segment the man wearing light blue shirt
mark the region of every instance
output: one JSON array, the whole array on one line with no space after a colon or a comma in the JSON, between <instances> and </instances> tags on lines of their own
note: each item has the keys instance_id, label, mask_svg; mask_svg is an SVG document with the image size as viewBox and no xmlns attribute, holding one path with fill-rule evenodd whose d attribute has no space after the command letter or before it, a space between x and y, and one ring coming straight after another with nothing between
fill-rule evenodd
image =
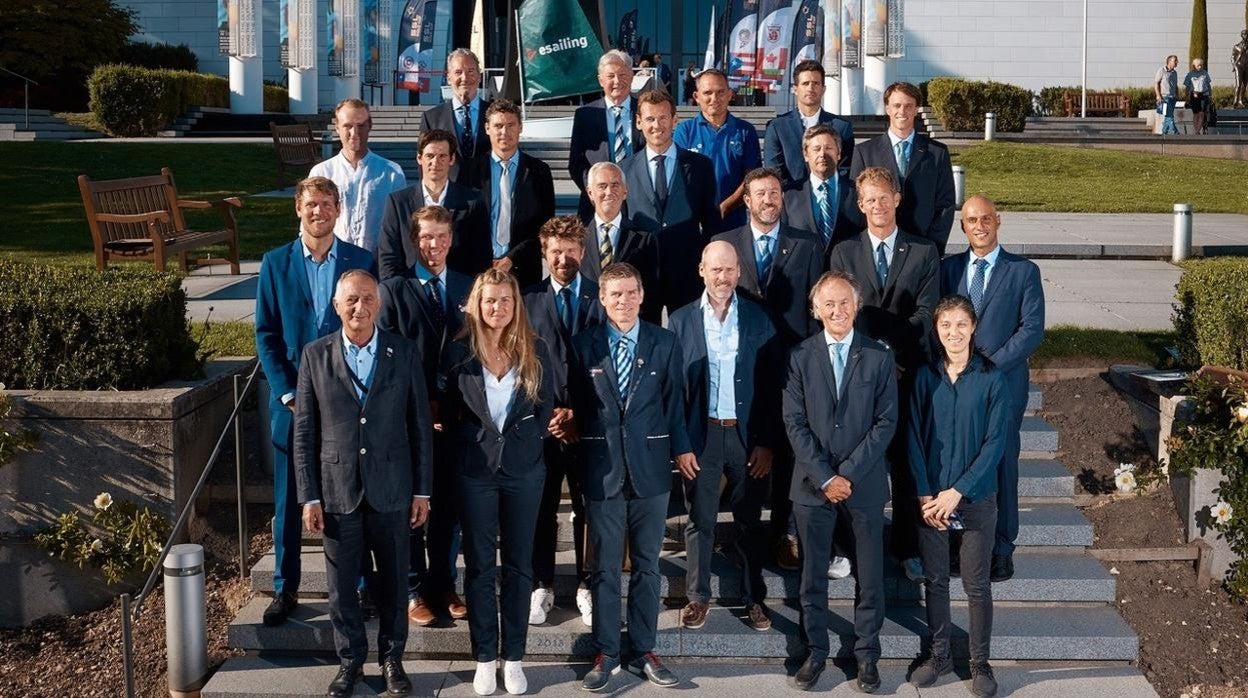
<instances>
[{"instance_id":1,"label":"man wearing light blue shirt","mask_svg":"<svg viewBox=\"0 0 1248 698\"><path fill-rule=\"evenodd\" d=\"M458 157L450 172L450 179L458 184L476 187L477 183L472 180L478 162L489 150L489 141L486 134L484 121L489 102L481 97L479 91L482 74L478 57L467 48L456 48L448 54L446 79L452 93L452 99L425 111L422 117L421 134L433 129L441 129L452 133L456 136Z\"/></svg>"}]
</instances>

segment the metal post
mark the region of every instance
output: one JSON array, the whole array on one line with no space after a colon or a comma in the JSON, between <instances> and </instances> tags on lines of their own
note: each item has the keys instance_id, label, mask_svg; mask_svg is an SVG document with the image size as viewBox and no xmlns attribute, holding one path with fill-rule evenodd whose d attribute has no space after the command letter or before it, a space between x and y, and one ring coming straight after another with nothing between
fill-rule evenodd
<instances>
[{"instance_id":1,"label":"metal post","mask_svg":"<svg viewBox=\"0 0 1248 698\"><path fill-rule=\"evenodd\" d=\"M1192 241L1192 205L1185 203L1177 203L1173 205L1174 215L1172 262L1178 262L1183 261L1191 255Z\"/></svg>"},{"instance_id":2,"label":"metal post","mask_svg":"<svg viewBox=\"0 0 1248 698\"><path fill-rule=\"evenodd\" d=\"M180 544L172 547L164 563L166 632L169 689L171 698L198 698L208 672L205 603L204 552L202 546L193 544Z\"/></svg>"},{"instance_id":3,"label":"metal post","mask_svg":"<svg viewBox=\"0 0 1248 698\"><path fill-rule=\"evenodd\" d=\"M134 685L133 656L131 626L131 598L129 593L123 593L120 598L121 602L122 630L124 678L126 698L135 698Z\"/></svg>"},{"instance_id":4,"label":"metal post","mask_svg":"<svg viewBox=\"0 0 1248 698\"><path fill-rule=\"evenodd\" d=\"M996 114L992 112L988 112L985 114L984 137L984 141L991 141L995 139L996 125Z\"/></svg>"},{"instance_id":5,"label":"metal post","mask_svg":"<svg viewBox=\"0 0 1248 698\"><path fill-rule=\"evenodd\" d=\"M245 579L248 573L248 533L244 478L244 465L245 459L240 402L242 398L242 389L240 385L240 376L236 373L233 377L233 392L235 404L234 435L236 475L236 497L238 532L239 571L241 579Z\"/></svg>"},{"instance_id":6,"label":"metal post","mask_svg":"<svg viewBox=\"0 0 1248 698\"><path fill-rule=\"evenodd\" d=\"M1088 53L1088 0L1083 0L1082 46L1081 105L1081 118L1087 118L1087 69L1088 61L1087 57Z\"/></svg>"},{"instance_id":7,"label":"metal post","mask_svg":"<svg viewBox=\"0 0 1248 698\"><path fill-rule=\"evenodd\" d=\"M965 167L956 165L952 169L955 192L955 207L960 210L965 198Z\"/></svg>"}]
</instances>

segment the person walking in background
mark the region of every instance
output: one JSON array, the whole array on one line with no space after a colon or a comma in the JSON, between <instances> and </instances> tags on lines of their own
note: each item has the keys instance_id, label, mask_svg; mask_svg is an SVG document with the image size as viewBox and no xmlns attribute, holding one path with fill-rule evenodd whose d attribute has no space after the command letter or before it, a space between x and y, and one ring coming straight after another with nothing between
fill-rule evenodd
<instances>
[{"instance_id":1,"label":"person walking in background","mask_svg":"<svg viewBox=\"0 0 1248 698\"><path fill-rule=\"evenodd\" d=\"M1207 133L1206 126L1206 116L1211 106L1212 85L1210 76L1204 65L1204 59L1195 57L1192 61L1192 70L1184 77L1183 84L1187 92L1187 105L1193 115L1193 133L1198 135Z\"/></svg>"},{"instance_id":2,"label":"person walking in background","mask_svg":"<svg viewBox=\"0 0 1248 698\"><path fill-rule=\"evenodd\" d=\"M684 77L683 84L683 102L688 105L696 105L695 98L697 70L694 62L690 61L687 66Z\"/></svg>"},{"instance_id":3,"label":"person walking in background","mask_svg":"<svg viewBox=\"0 0 1248 698\"><path fill-rule=\"evenodd\" d=\"M1174 120L1176 103L1178 94L1178 81L1177 74L1178 56L1171 55L1166 58L1165 64L1157 70L1154 82L1155 94L1158 112L1162 117L1162 135L1179 133Z\"/></svg>"}]
</instances>

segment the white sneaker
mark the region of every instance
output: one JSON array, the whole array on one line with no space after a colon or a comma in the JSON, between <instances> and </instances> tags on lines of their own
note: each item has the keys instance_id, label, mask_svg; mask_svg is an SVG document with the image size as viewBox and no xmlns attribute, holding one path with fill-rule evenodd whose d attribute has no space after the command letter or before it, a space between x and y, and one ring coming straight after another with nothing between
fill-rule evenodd
<instances>
[{"instance_id":1,"label":"white sneaker","mask_svg":"<svg viewBox=\"0 0 1248 698\"><path fill-rule=\"evenodd\" d=\"M827 578L833 580L842 579L850 575L851 571L851 566L850 562L847 558L839 556L833 556L827 571Z\"/></svg>"},{"instance_id":2,"label":"white sneaker","mask_svg":"<svg viewBox=\"0 0 1248 698\"><path fill-rule=\"evenodd\" d=\"M512 695L521 695L527 692L527 680L524 674L521 661L504 661L503 674L505 690Z\"/></svg>"},{"instance_id":3,"label":"white sneaker","mask_svg":"<svg viewBox=\"0 0 1248 698\"><path fill-rule=\"evenodd\" d=\"M533 591L531 595L531 600L529 620L529 625L539 625L546 622L548 613L554 605L554 596L552 590L545 588L538 588Z\"/></svg>"},{"instance_id":4,"label":"white sneaker","mask_svg":"<svg viewBox=\"0 0 1248 698\"><path fill-rule=\"evenodd\" d=\"M588 627L592 627L592 613L593 607L592 594L590 590L585 588L578 588L576 595L576 605L581 615L582 622Z\"/></svg>"},{"instance_id":5,"label":"white sneaker","mask_svg":"<svg viewBox=\"0 0 1248 698\"><path fill-rule=\"evenodd\" d=\"M478 662L473 682L473 688L475 693L482 696L491 695L494 693L497 687L497 663L494 661Z\"/></svg>"}]
</instances>

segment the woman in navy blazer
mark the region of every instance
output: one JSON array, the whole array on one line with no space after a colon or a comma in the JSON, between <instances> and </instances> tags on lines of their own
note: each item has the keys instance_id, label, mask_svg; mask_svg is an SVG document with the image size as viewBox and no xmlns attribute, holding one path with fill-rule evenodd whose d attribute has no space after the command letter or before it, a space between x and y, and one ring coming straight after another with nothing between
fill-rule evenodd
<instances>
[{"instance_id":1,"label":"woman in navy blazer","mask_svg":"<svg viewBox=\"0 0 1248 698\"><path fill-rule=\"evenodd\" d=\"M447 391L440 409L449 449L441 456L455 459L457 495L460 509L465 563L465 597L471 612L468 620L473 654L478 663L473 685L477 695L490 695L496 688L497 659L500 654L500 603L495 597L496 539L501 557L501 645L505 689L512 694L522 694L528 689L521 663L526 646L530 596L533 587L532 556L536 523L545 480L543 441L553 410L554 391L552 373L545 349L529 325L516 279L506 272L488 270L478 275L468 296L463 329L449 349Z\"/></svg>"},{"instance_id":2,"label":"woman in navy blazer","mask_svg":"<svg viewBox=\"0 0 1248 698\"><path fill-rule=\"evenodd\" d=\"M950 650L951 624L949 594L951 529L961 531L961 575L969 606L972 694L979 696L994 696L997 687L989 662L992 623L991 556L995 538L997 470L1004 451L1009 424L1009 394L1004 375L974 347L976 317L970 300L953 294L939 301L934 311L934 324L939 343L939 359L919 369L913 388L908 429L908 454L923 518L918 537L925 575L925 607L932 640L930 657L912 673L911 682L921 687L932 686L942 675L953 672Z\"/></svg>"}]
</instances>

